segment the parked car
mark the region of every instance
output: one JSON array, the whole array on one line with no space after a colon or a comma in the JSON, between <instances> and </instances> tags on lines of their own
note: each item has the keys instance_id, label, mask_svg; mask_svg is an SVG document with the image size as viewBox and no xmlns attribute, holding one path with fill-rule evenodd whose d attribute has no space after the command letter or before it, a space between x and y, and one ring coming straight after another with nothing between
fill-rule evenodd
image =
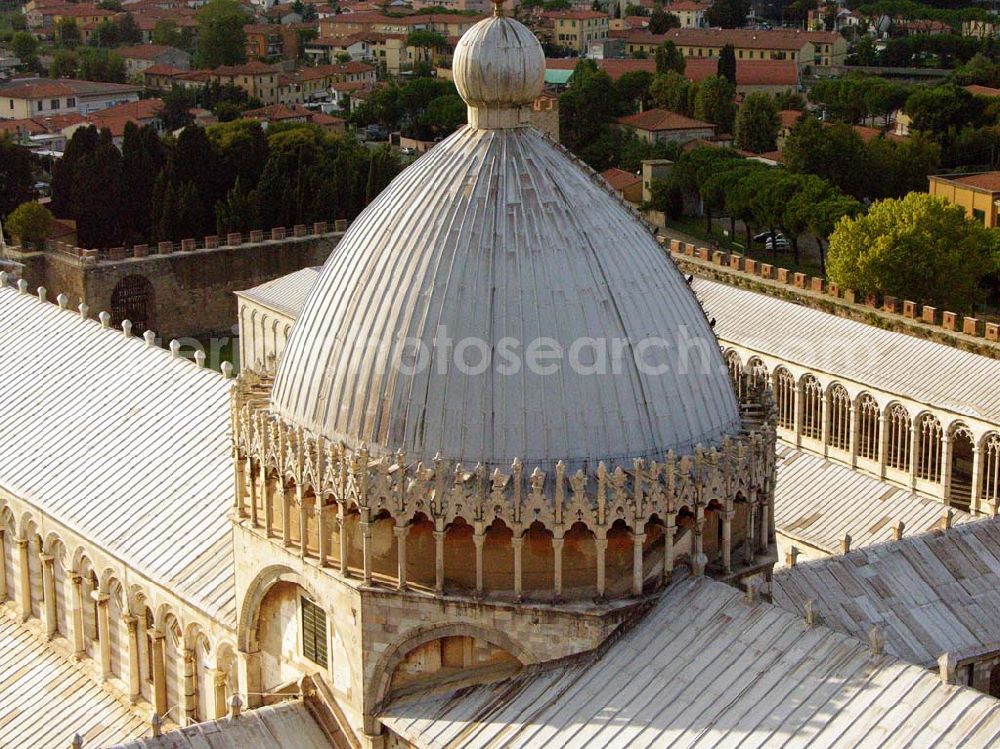
<instances>
[{"instance_id":1,"label":"parked car","mask_svg":"<svg viewBox=\"0 0 1000 749\"><path fill-rule=\"evenodd\" d=\"M402 147L399 152L403 155L410 156L415 155L416 151L413 147Z\"/></svg>"},{"instance_id":2,"label":"parked car","mask_svg":"<svg viewBox=\"0 0 1000 749\"><path fill-rule=\"evenodd\" d=\"M774 251L783 251L791 249L791 242L780 232L773 232L767 231L756 235L752 238L754 243L762 243L767 250Z\"/></svg>"}]
</instances>

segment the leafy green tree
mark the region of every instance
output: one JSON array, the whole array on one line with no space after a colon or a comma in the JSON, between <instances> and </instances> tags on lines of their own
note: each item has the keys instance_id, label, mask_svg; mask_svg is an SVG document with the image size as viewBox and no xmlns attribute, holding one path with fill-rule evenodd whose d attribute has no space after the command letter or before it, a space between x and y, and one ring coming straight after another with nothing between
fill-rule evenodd
<instances>
[{"instance_id":1,"label":"leafy green tree","mask_svg":"<svg viewBox=\"0 0 1000 749\"><path fill-rule=\"evenodd\" d=\"M34 157L28 149L18 144L7 134L0 134L0 218L6 216L20 204L33 200L35 196L34 189L33 169Z\"/></svg>"},{"instance_id":2,"label":"leafy green tree","mask_svg":"<svg viewBox=\"0 0 1000 749\"><path fill-rule=\"evenodd\" d=\"M59 49L55 51L49 69L49 75L53 78L75 78L79 66L79 58L76 52L72 50Z\"/></svg>"},{"instance_id":3,"label":"leafy green tree","mask_svg":"<svg viewBox=\"0 0 1000 749\"><path fill-rule=\"evenodd\" d=\"M593 60L583 59L577 64L567 89L560 97L560 134L562 142L582 159L596 168L600 162L594 147L616 117L622 110L615 84L606 72L598 70Z\"/></svg>"},{"instance_id":4,"label":"leafy green tree","mask_svg":"<svg viewBox=\"0 0 1000 749\"><path fill-rule=\"evenodd\" d=\"M189 110L196 105L197 92L185 87L175 85L163 96L164 108L160 114L168 130L178 129L186 126L192 122L192 117Z\"/></svg>"},{"instance_id":5,"label":"leafy green tree","mask_svg":"<svg viewBox=\"0 0 1000 749\"><path fill-rule=\"evenodd\" d=\"M407 37L407 45L428 50L439 51L447 49L448 45L447 40L443 35L437 32L426 30L417 30L409 33Z\"/></svg>"},{"instance_id":6,"label":"leafy green tree","mask_svg":"<svg viewBox=\"0 0 1000 749\"><path fill-rule=\"evenodd\" d=\"M982 110L982 105L974 96L964 89L952 83L939 86L918 88L911 93L905 102L905 111L911 119L913 129L922 131L935 136L945 133L951 128L959 129L964 126L976 122Z\"/></svg>"},{"instance_id":7,"label":"leafy green tree","mask_svg":"<svg viewBox=\"0 0 1000 749\"><path fill-rule=\"evenodd\" d=\"M71 199L72 211L69 217L76 221L78 238L82 246L93 247L109 247L121 243L121 211L122 161L121 154L113 143L109 130L101 130L95 139L91 139L92 147L82 154L74 174L71 189ZM79 128L73 137L82 130L95 128Z\"/></svg>"},{"instance_id":8,"label":"leafy green tree","mask_svg":"<svg viewBox=\"0 0 1000 749\"><path fill-rule=\"evenodd\" d=\"M830 237L828 271L830 280L865 295L885 294L918 300L957 311L968 310L980 296L979 285L985 276L998 268L998 260L995 237L978 222L967 218L963 208L924 193L911 193L900 199L889 199L874 203L865 215L841 220Z\"/></svg>"},{"instance_id":9,"label":"leafy green tree","mask_svg":"<svg viewBox=\"0 0 1000 749\"><path fill-rule=\"evenodd\" d=\"M736 113L735 96L735 87L728 80L715 76L709 76L700 83L695 97L693 114L696 119L707 121L717 125L719 132L731 133L734 126Z\"/></svg>"},{"instance_id":10,"label":"leafy green tree","mask_svg":"<svg viewBox=\"0 0 1000 749\"><path fill-rule=\"evenodd\" d=\"M166 162L166 151L156 131L150 126L139 127L130 121L125 127L122 148L122 214L123 240L127 243L142 243L150 240L153 235L150 211L157 177Z\"/></svg>"},{"instance_id":11,"label":"leafy green tree","mask_svg":"<svg viewBox=\"0 0 1000 749\"><path fill-rule=\"evenodd\" d=\"M791 171L819 176L830 182L842 191L859 199L867 197L870 179L866 166L867 153L861 137L848 125L837 123L825 126L812 116L805 116L793 125L783 147L784 164Z\"/></svg>"},{"instance_id":12,"label":"leafy green tree","mask_svg":"<svg viewBox=\"0 0 1000 749\"><path fill-rule=\"evenodd\" d=\"M682 75L673 71L656 75L650 85L650 95L656 105L687 116L692 115L696 88L691 82Z\"/></svg>"},{"instance_id":13,"label":"leafy green tree","mask_svg":"<svg viewBox=\"0 0 1000 749\"><path fill-rule=\"evenodd\" d=\"M866 145L866 157L862 168L869 177L867 196L872 199L902 196L911 191L926 191L928 184L927 176L938 171L940 152L938 144L919 131L901 143L881 136L872 140Z\"/></svg>"},{"instance_id":14,"label":"leafy green tree","mask_svg":"<svg viewBox=\"0 0 1000 749\"><path fill-rule=\"evenodd\" d=\"M79 52L79 77L85 80L125 83L127 76L127 71L124 59L119 55L104 49L85 48Z\"/></svg>"},{"instance_id":15,"label":"leafy green tree","mask_svg":"<svg viewBox=\"0 0 1000 749\"><path fill-rule=\"evenodd\" d=\"M220 236L224 236L230 232L245 232L253 230L260 225L258 216L256 195L252 192L244 189L238 177L233 187L227 194L225 200L216 205L217 232Z\"/></svg>"},{"instance_id":16,"label":"leafy green tree","mask_svg":"<svg viewBox=\"0 0 1000 749\"><path fill-rule=\"evenodd\" d=\"M467 106L460 96L456 94L448 94L436 98L430 101L418 121L420 139L430 140L436 137L444 137L450 134L466 123L467 119Z\"/></svg>"},{"instance_id":17,"label":"leafy green tree","mask_svg":"<svg viewBox=\"0 0 1000 749\"><path fill-rule=\"evenodd\" d=\"M156 22L151 35L153 44L169 46L189 51L189 41L179 28L174 20L167 18Z\"/></svg>"},{"instance_id":18,"label":"leafy green tree","mask_svg":"<svg viewBox=\"0 0 1000 749\"><path fill-rule=\"evenodd\" d=\"M219 66L246 63L246 36L243 28L248 19L246 13L236 0L211 0L197 12L198 28L198 43L195 62L197 68L214 68Z\"/></svg>"},{"instance_id":19,"label":"leafy green tree","mask_svg":"<svg viewBox=\"0 0 1000 749\"><path fill-rule=\"evenodd\" d=\"M6 227L12 235L18 238L22 246L39 248L43 247L53 222L53 216L49 210L34 200L23 203L7 216Z\"/></svg>"},{"instance_id":20,"label":"leafy green tree","mask_svg":"<svg viewBox=\"0 0 1000 749\"><path fill-rule=\"evenodd\" d=\"M861 211L861 204L850 196L845 196L824 180L814 175L803 175L799 181L799 188L786 207L786 225L797 235L801 233L809 233L815 238L819 252L821 273L826 274L826 241L840 219L845 216L855 216Z\"/></svg>"},{"instance_id":21,"label":"leafy green tree","mask_svg":"<svg viewBox=\"0 0 1000 749\"><path fill-rule=\"evenodd\" d=\"M647 109L651 101L650 93L650 86L654 76L648 71L638 70L636 71L629 71L621 75L616 85L620 99L631 111L635 111L639 108Z\"/></svg>"},{"instance_id":22,"label":"leafy green tree","mask_svg":"<svg viewBox=\"0 0 1000 749\"><path fill-rule=\"evenodd\" d=\"M771 97L761 93L753 93L748 95L738 112L735 124L734 134L739 148L757 153L772 151L777 148L777 137L780 125L776 107Z\"/></svg>"},{"instance_id":23,"label":"leafy green tree","mask_svg":"<svg viewBox=\"0 0 1000 749\"><path fill-rule=\"evenodd\" d=\"M751 6L750 0L716 0L708 9L705 14L706 20L710 26L725 28L740 28L745 22Z\"/></svg>"},{"instance_id":24,"label":"leafy green tree","mask_svg":"<svg viewBox=\"0 0 1000 749\"><path fill-rule=\"evenodd\" d=\"M680 28L680 21L677 15L665 11L662 6L657 6L650 14L647 28L651 34L665 34L669 29Z\"/></svg>"},{"instance_id":25,"label":"leafy green tree","mask_svg":"<svg viewBox=\"0 0 1000 749\"><path fill-rule=\"evenodd\" d=\"M14 54L21 62L29 67L34 67L37 63L38 41L34 35L25 31L19 31L14 33L11 39L11 47Z\"/></svg>"},{"instance_id":26,"label":"leafy green tree","mask_svg":"<svg viewBox=\"0 0 1000 749\"><path fill-rule=\"evenodd\" d=\"M732 44L726 44L721 50L717 68L717 75L727 80L735 86L737 83L736 71L737 67L735 49Z\"/></svg>"},{"instance_id":27,"label":"leafy green tree","mask_svg":"<svg viewBox=\"0 0 1000 749\"><path fill-rule=\"evenodd\" d=\"M61 45L67 48L72 49L79 45L81 41L81 36L80 31L74 19L70 18L63 18L58 21L55 28L56 38Z\"/></svg>"},{"instance_id":28,"label":"leafy green tree","mask_svg":"<svg viewBox=\"0 0 1000 749\"><path fill-rule=\"evenodd\" d=\"M683 75L685 68L685 60L683 55L672 40L668 40L657 47L654 54L655 64L655 69L657 74L664 74L672 71Z\"/></svg>"}]
</instances>

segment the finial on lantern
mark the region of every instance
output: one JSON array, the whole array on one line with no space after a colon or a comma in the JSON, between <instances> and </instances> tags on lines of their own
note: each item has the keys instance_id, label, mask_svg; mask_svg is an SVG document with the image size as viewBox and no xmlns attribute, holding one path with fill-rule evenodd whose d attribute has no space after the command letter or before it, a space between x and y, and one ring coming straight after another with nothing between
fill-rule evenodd
<instances>
[{"instance_id":1,"label":"finial on lantern","mask_svg":"<svg viewBox=\"0 0 1000 749\"><path fill-rule=\"evenodd\" d=\"M502 17L504 14L503 10L503 6L504 0L492 0L494 8L494 17Z\"/></svg>"}]
</instances>

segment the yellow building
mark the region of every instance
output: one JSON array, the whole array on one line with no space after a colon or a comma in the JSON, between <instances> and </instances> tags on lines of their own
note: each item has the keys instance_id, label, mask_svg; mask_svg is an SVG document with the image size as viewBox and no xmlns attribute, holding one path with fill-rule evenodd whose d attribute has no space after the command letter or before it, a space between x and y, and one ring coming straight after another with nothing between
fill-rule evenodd
<instances>
[{"instance_id":1,"label":"yellow building","mask_svg":"<svg viewBox=\"0 0 1000 749\"><path fill-rule=\"evenodd\" d=\"M993 171L974 174L958 175L933 175L929 177L929 194L944 198L949 202L964 208L968 216L982 222L986 228L998 227L998 201L1000 201L1000 171Z\"/></svg>"},{"instance_id":2,"label":"yellow building","mask_svg":"<svg viewBox=\"0 0 1000 749\"><path fill-rule=\"evenodd\" d=\"M609 19L607 14L594 11L559 11L545 14L553 23L553 42L559 45L573 50L580 54L587 53L590 43L606 41L608 37L609 25Z\"/></svg>"},{"instance_id":3,"label":"yellow building","mask_svg":"<svg viewBox=\"0 0 1000 749\"><path fill-rule=\"evenodd\" d=\"M832 32L810 32L786 30L711 29L684 28L671 30L665 34L655 34L642 30L633 31L626 38L627 53L631 55L641 52L651 56L659 45L671 40L684 56L694 58L702 57L717 58L726 44L732 44L738 60L792 60L801 66L810 65L821 66L840 65L844 63L847 51L847 41L839 34Z\"/></svg>"}]
</instances>

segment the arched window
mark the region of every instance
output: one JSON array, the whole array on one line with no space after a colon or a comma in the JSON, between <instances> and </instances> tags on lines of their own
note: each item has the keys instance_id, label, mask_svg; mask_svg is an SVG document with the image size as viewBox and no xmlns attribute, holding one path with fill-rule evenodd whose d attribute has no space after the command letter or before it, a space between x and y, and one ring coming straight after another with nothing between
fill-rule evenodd
<instances>
[{"instance_id":1,"label":"arched window","mask_svg":"<svg viewBox=\"0 0 1000 749\"><path fill-rule=\"evenodd\" d=\"M889 407L887 412L888 444L887 464L892 468L902 471L909 471L910 467L911 420L906 408L899 404L894 404Z\"/></svg>"},{"instance_id":2,"label":"arched window","mask_svg":"<svg viewBox=\"0 0 1000 749\"><path fill-rule=\"evenodd\" d=\"M823 388L814 376L806 374L802 379L803 413L803 436L817 440L822 438Z\"/></svg>"},{"instance_id":3,"label":"arched window","mask_svg":"<svg viewBox=\"0 0 1000 749\"><path fill-rule=\"evenodd\" d=\"M829 389L829 443L831 447L841 450L848 450L850 446L851 414L851 400L847 391L841 384L834 384Z\"/></svg>"},{"instance_id":4,"label":"arched window","mask_svg":"<svg viewBox=\"0 0 1000 749\"><path fill-rule=\"evenodd\" d=\"M756 391L761 390L767 387L769 379L769 374L766 365L758 358L754 357L747 361L747 382L749 387Z\"/></svg>"},{"instance_id":5,"label":"arched window","mask_svg":"<svg viewBox=\"0 0 1000 749\"><path fill-rule=\"evenodd\" d=\"M974 469L974 437L970 429L963 424L955 424L948 428L951 435L951 461L948 488L948 496L949 504L960 509L967 511L971 510L972 490L972 481Z\"/></svg>"},{"instance_id":6,"label":"arched window","mask_svg":"<svg viewBox=\"0 0 1000 749\"><path fill-rule=\"evenodd\" d=\"M742 376L743 372L742 363L739 354L735 351L731 350L725 353L725 359L728 371L732 380L737 397L741 398L743 394L743 389Z\"/></svg>"},{"instance_id":7,"label":"arched window","mask_svg":"<svg viewBox=\"0 0 1000 749\"><path fill-rule=\"evenodd\" d=\"M864 394L859 397L857 405L858 431L858 457L873 460L879 460L880 416L880 409L874 398L868 394Z\"/></svg>"},{"instance_id":8,"label":"arched window","mask_svg":"<svg viewBox=\"0 0 1000 749\"><path fill-rule=\"evenodd\" d=\"M925 414L919 419L917 433L918 444L917 461L916 471L918 478L939 483L941 479L942 428L938 419L930 414Z\"/></svg>"},{"instance_id":9,"label":"arched window","mask_svg":"<svg viewBox=\"0 0 1000 749\"><path fill-rule=\"evenodd\" d=\"M983 440L980 457L982 466L980 496L981 500L995 508L1000 500L1000 434L991 433Z\"/></svg>"},{"instance_id":10,"label":"arched window","mask_svg":"<svg viewBox=\"0 0 1000 749\"><path fill-rule=\"evenodd\" d=\"M141 334L152 327L153 289L151 282L143 275L128 275L121 279L114 288L111 298L111 313L114 326L119 326L123 320L128 319L132 324L132 331L136 334Z\"/></svg>"},{"instance_id":11,"label":"arched window","mask_svg":"<svg viewBox=\"0 0 1000 749\"><path fill-rule=\"evenodd\" d=\"M777 368L774 375L774 385L777 416L777 426L787 429L794 429L795 397L796 387L794 377L786 370L782 368Z\"/></svg>"}]
</instances>

